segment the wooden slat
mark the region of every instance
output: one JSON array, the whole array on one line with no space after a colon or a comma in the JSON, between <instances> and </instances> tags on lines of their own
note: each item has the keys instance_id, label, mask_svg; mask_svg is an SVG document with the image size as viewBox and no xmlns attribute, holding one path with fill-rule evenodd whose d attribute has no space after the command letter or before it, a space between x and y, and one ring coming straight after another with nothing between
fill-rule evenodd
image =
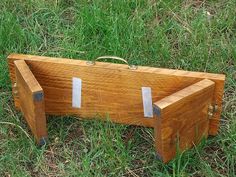
<instances>
[{"instance_id":1,"label":"wooden slat","mask_svg":"<svg viewBox=\"0 0 236 177\"><path fill-rule=\"evenodd\" d=\"M158 101L159 102L154 103L154 111L157 117L156 116L157 121L155 129L155 134L156 146L159 157L164 161L162 162L167 162L173 158L176 154L176 150L179 148L180 152L193 146L193 144L197 144L202 138L208 136L209 122L208 110L210 105L212 104L215 83L207 79L198 82Z\"/></svg>"},{"instance_id":2,"label":"wooden slat","mask_svg":"<svg viewBox=\"0 0 236 177\"><path fill-rule=\"evenodd\" d=\"M24 60L17 60L19 61L14 61L15 69L17 97L20 104L20 108L30 128L36 139L38 144L44 144L47 136L46 123L45 111L44 104L44 98L43 91L41 87L32 73L27 65Z\"/></svg>"},{"instance_id":3,"label":"wooden slat","mask_svg":"<svg viewBox=\"0 0 236 177\"><path fill-rule=\"evenodd\" d=\"M25 60L38 81L44 90L45 96L46 113L51 114L56 114L60 115L67 114L75 114L84 117L93 117L99 115L104 118L107 114L115 122L153 127L155 120L152 118L144 118L143 112L143 108L141 91L141 87L150 87L152 90L152 101L155 102L205 78L209 79L215 82L215 88L213 101L219 106L219 110L210 123L210 129L209 133L213 135L217 133L220 115L225 76L220 74L214 74L165 69L146 67L140 67L136 70L129 70L127 66L122 64L117 64L98 62L93 66L86 65L86 61L38 56L13 54L8 57L11 77L12 82L15 83L15 74L13 71L13 60ZM76 108L72 108L71 98L72 92L72 77L77 77L82 79L82 106L80 109ZM17 98L15 98L15 102L16 106L19 106L19 102Z\"/></svg>"}]
</instances>

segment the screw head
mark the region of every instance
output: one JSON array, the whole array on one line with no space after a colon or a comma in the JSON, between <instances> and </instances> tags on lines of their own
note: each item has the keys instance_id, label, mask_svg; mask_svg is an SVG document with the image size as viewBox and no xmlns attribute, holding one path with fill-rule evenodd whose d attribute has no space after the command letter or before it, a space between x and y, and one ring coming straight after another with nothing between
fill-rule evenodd
<instances>
[{"instance_id":1,"label":"screw head","mask_svg":"<svg viewBox=\"0 0 236 177\"><path fill-rule=\"evenodd\" d=\"M89 65L95 65L95 62L93 61L87 61L86 64Z\"/></svg>"},{"instance_id":2,"label":"screw head","mask_svg":"<svg viewBox=\"0 0 236 177\"><path fill-rule=\"evenodd\" d=\"M208 112L208 114L211 118L213 115L213 113L212 112Z\"/></svg>"},{"instance_id":3,"label":"screw head","mask_svg":"<svg viewBox=\"0 0 236 177\"><path fill-rule=\"evenodd\" d=\"M134 70L138 69L138 66L134 65L129 65L129 69Z\"/></svg>"},{"instance_id":4,"label":"screw head","mask_svg":"<svg viewBox=\"0 0 236 177\"><path fill-rule=\"evenodd\" d=\"M214 109L214 108L211 104L209 107L209 111L213 111Z\"/></svg>"}]
</instances>

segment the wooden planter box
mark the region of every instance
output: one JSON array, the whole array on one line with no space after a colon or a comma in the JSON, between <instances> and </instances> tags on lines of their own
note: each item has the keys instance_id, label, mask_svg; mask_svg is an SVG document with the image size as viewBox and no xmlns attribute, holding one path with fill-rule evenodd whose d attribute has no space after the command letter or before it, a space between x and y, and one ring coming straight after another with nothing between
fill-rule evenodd
<instances>
[{"instance_id":1,"label":"wooden planter box","mask_svg":"<svg viewBox=\"0 0 236 177\"><path fill-rule=\"evenodd\" d=\"M11 54L8 58L11 79L12 83L15 106L22 111L26 120L36 139L39 144L44 144L47 137L46 119L45 114L52 115L77 115L82 118L90 118L99 117L103 120L108 114L112 122L149 127L154 127L155 140L155 144L158 156L163 162L167 162L173 158L176 154L176 147L182 151L199 142L204 137L217 134L222 106L222 99L224 87L225 76L221 74L216 74L147 67L131 68L123 64L117 64L102 62L91 63L81 60L76 60L17 54Z\"/></svg>"}]
</instances>

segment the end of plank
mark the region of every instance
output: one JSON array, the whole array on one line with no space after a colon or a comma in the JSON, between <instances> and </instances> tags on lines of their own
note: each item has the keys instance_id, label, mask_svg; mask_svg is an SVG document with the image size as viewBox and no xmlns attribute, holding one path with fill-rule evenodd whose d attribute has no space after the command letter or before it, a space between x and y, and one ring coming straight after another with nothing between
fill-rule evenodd
<instances>
[{"instance_id":1,"label":"end of plank","mask_svg":"<svg viewBox=\"0 0 236 177\"><path fill-rule=\"evenodd\" d=\"M153 112L159 119L161 116L161 110L158 106L154 104L153 107Z\"/></svg>"},{"instance_id":2,"label":"end of plank","mask_svg":"<svg viewBox=\"0 0 236 177\"><path fill-rule=\"evenodd\" d=\"M156 156L157 160L162 161L160 162L164 163L162 156L157 152L156 151Z\"/></svg>"},{"instance_id":3,"label":"end of plank","mask_svg":"<svg viewBox=\"0 0 236 177\"><path fill-rule=\"evenodd\" d=\"M37 92L36 91L33 95L33 100L39 102L37 101L42 101L44 97L44 93L41 91Z\"/></svg>"},{"instance_id":4,"label":"end of plank","mask_svg":"<svg viewBox=\"0 0 236 177\"><path fill-rule=\"evenodd\" d=\"M38 140L38 144L40 147L46 145L48 141L48 137L42 137Z\"/></svg>"}]
</instances>

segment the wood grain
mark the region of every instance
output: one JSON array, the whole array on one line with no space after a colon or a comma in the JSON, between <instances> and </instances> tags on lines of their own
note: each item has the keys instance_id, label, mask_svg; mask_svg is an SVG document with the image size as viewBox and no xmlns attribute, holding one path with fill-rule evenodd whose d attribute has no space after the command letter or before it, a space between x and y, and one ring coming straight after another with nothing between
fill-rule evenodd
<instances>
[{"instance_id":1,"label":"wood grain","mask_svg":"<svg viewBox=\"0 0 236 177\"><path fill-rule=\"evenodd\" d=\"M220 74L215 74L166 69L139 66L137 70L132 70L128 69L127 65L99 62L92 66L87 65L85 60L76 60L38 56L13 54L8 57L9 61L10 75L13 84L15 81L15 75L13 61L18 60L24 60L27 64L44 90L45 96L45 110L47 114L55 114L60 115L71 114L75 114L81 117L88 118L99 117L104 120L108 114L110 118L114 122L153 127L155 123L155 118L145 118L143 112L142 98L141 91L141 87L150 87L152 90L152 101L155 102L160 100L167 96L172 94L201 80L206 78L215 82L215 86L213 102L218 105L219 110L210 121L210 126L209 134L215 135L218 129L220 116L225 76ZM72 107L72 77L77 77L82 79L82 106L80 109ZM15 106L19 107L19 100L15 98Z\"/></svg>"},{"instance_id":2,"label":"wood grain","mask_svg":"<svg viewBox=\"0 0 236 177\"><path fill-rule=\"evenodd\" d=\"M21 110L30 128L36 139L38 144L44 144L47 136L46 121L44 104L44 100L43 91L41 87L32 73L27 65L24 60L17 60L19 61L14 61L15 68L16 84L17 95L20 107Z\"/></svg>"},{"instance_id":3,"label":"wood grain","mask_svg":"<svg viewBox=\"0 0 236 177\"><path fill-rule=\"evenodd\" d=\"M181 90L170 95L160 100L154 104L154 110L157 120L155 130L155 140L157 151L159 156L164 162L168 162L170 160L176 155L177 149L181 152L193 146L193 144L198 144L201 139L208 136L209 122L208 110L213 101L213 95L215 86L214 82L207 79L198 82Z\"/></svg>"}]
</instances>

